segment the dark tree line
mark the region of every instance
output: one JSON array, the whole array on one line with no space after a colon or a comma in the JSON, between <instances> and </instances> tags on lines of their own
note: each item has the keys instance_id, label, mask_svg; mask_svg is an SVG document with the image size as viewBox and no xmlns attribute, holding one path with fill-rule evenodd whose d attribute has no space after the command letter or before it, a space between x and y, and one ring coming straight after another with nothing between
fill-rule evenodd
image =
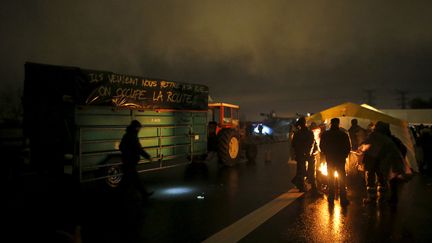
<instances>
[{"instance_id":1,"label":"dark tree line","mask_svg":"<svg viewBox=\"0 0 432 243\"><path fill-rule=\"evenodd\" d=\"M420 98L415 98L410 101L410 108L415 109L432 109L432 96L429 100Z\"/></svg>"}]
</instances>

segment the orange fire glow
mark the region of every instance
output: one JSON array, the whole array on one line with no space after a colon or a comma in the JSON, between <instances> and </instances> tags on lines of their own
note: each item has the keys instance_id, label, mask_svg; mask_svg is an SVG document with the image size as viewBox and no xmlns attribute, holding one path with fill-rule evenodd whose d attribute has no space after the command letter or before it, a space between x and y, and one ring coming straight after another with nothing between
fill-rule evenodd
<instances>
[{"instance_id":1,"label":"orange fire glow","mask_svg":"<svg viewBox=\"0 0 432 243\"><path fill-rule=\"evenodd\" d=\"M328 174L327 168L327 164L326 162L322 162L319 168L319 171L325 176L329 175ZM337 171L335 171L334 176L334 177L338 177L338 175Z\"/></svg>"},{"instance_id":2,"label":"orange fire glow","mask_svg":"<svg viewBox=\"0 0 432 243\"><path fill-rule=\"evenodd\" d=\"M320 137L321 129L317 128L318 129L313 129L312 131L314 135L314 138L319 148L320 142Z\"/></svg>"}]
</instances>

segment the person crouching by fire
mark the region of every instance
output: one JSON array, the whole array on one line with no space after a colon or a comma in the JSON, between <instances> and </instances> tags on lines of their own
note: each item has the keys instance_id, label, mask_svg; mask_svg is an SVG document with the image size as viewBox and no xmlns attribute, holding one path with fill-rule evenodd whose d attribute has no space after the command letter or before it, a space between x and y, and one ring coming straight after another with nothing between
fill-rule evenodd
<instances>
[{"instance_id":1,"label":"person crouching by fire","mask_svg":"<svg viewBox=\"0 0 432 243\"><path fill-rule=\"evenodd\" d=\"M351 148L349 137L346 133L340 130L340 120L337 118L333 118L331 121L331 125L330 130L326 131L321 135L320 148L321 151L324 155L327 162L328 178L328 199L329 203L333 203L335 195L335 183L337 183L337 180L335 176L336 171L338 175L340 195L340 201L341 205L346 205L350 203L347 198L346 185L346 176L345 167L346 159L350 152Z\"/></svg>"}]
</instances>

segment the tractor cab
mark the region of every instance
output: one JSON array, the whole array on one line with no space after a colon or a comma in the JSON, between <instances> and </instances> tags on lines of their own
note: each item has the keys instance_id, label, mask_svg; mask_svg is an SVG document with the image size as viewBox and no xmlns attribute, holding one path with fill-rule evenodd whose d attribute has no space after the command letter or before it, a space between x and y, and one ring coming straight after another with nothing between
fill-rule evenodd
<instances>
[{"instance_id":1,"label":"tractor cab","mask_svg":"<svg viewBox=\"0 0 432 243\"><path fill-rule=\"evenodd\" d=\"M214 136L218 134L223 129L233 129L237 130L239 127L239 106L231 104L225 103L208 103L209 111L208 115L209 127L209 136Z\"/></svg>"}]
</instances>

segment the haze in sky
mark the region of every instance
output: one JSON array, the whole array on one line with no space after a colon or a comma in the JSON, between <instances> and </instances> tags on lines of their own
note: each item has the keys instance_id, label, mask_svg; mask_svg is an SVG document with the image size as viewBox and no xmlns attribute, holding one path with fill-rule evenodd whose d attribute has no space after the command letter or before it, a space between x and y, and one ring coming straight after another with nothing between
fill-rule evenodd
<instances>
[{"instance_id":1,"label":"haze in sky","mask_svg":"<svg viewBox=\"0 0 432 243\"><path fill-rule=\"evenodd\" d=\"M147 0L115 1L89 1L5 0L0 10L1 56L1 70L0 88L3 94L22 88L24 76L24 65L26 61L58 65L64 65L150 77L209 85L211 97L215 100L239 104L244 114L250 119L258 118L259 113L274 110L279 114L289 114L313 112L347 101L362 103L368 101L365 90L372 90L373 104L380 108L395 108L399 106L398 91L406 91L408 98L421 97L432 97L431 77L432 73L432 1L297 1L275 0L205 1L177 0L153 1Z\"/></svg>"}]
</instances>

